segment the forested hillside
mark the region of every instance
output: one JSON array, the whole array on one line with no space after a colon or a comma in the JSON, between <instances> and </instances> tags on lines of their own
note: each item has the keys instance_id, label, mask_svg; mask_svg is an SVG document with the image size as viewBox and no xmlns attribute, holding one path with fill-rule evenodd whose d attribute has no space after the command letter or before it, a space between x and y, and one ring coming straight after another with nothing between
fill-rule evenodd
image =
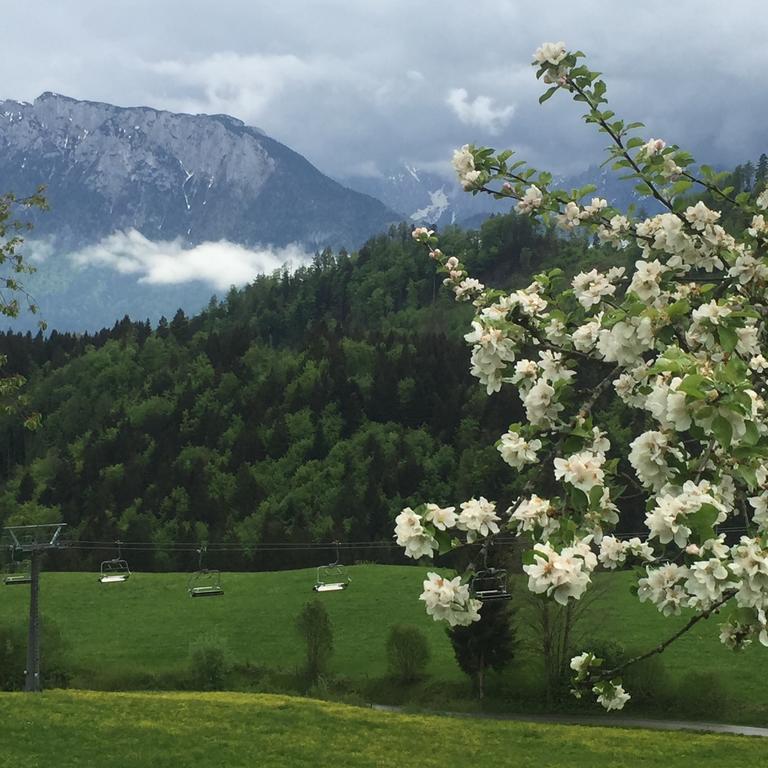
<instances>
[{"instance_id":1,"label":"forested hillside","mask_svg":"<svg viewBox=\"0 0 768 768\"><path fill-rule=\"evenodd\" d=\"M323 252L310 267L261 278L245 290L234 290L194 319L178 314L153 330L148 324L125 320L95 335L3 335L0 350L8 355L12 370L26 376L32 405L44 415L43 429L29 434L9 420L2 423L2 522L67 521L71 537L89 540L262 542L390 539L392 517L403 506L428 497L447 502L489 489L501 499L509 495L514 479L492 446L519 409L515 398L505 395L489 399L468 373L468 350L460 335L467 330L469 308L455 305L404 226L371 240L355 254ZM575 261L585 244L559 241L551 234L534 232L528 220L513 215L489 220L480 232L446 231L446 242L482 275L499 283L521 280L542 262ZM160 550L145 554L143 567L178 567L177 557Z\"/></svg>"},{"instance_id":2,"label":"forested hillside","mask_svg":"<svg viewBox=\"0 0 768 768\"><path fill-rule=\"evenodd\" d=\"M506 391L489 398L469 373L469 352L462 338L472 314L469 307L455 304L404 224L368 242L356 254L322 252L309 267L262 277L190 319L182 312L155 327L127 319L97 334L0 335L0 354L8 355L10 371L27 377L31 405L43 414L43 428L30 434L9 418L0 422L0 523L68 522L69 538L84 541L142 541L153 545L133 559L140 568L176 568L190 564L194 542L257 543L389 540L397 510L427 500L454 504L480 492L495 498L503 511L516 493L516 475L501 459L493 445L508 424L522 418L518 399ZM477 231L443 230L443 251L457 254L477 277L499 287L526 283L539 268L559 266L567 273L609 261L596 244L535 229L528 218L512 215L492 217ZM301 551L283 555L237 554L228 559L227 566L275 567L308 563ZM104 553L67 553L71 564L100 559ZM611 439L622 440L621 418L614 414ZM190 542L187 552L168 551L167 542ZM636 258L634 247L627 248L626 261Z\"/></svg>"}]
</instances>

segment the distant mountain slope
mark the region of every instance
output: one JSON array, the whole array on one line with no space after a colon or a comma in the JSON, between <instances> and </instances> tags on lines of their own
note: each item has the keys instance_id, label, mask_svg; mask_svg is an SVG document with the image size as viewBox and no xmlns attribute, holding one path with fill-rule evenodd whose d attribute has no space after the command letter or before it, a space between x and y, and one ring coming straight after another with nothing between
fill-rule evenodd
<instances>
[{"instance_id":1,"label":"distant mountain slope","mask_svg":"<svg viewBox=\"0 0 768 768\"><path fill-rule=\"evenodd\" d=\"M392 209L402 213L405 218L413 223L443 226L450 224L462 224L470 218L486 218L493 213L506 213L511 209L507 201L497 201L485 195L475 196L467 194L453 178L448 179L441 175L405 164L391 169L381 176L374 177L351 176L340 179L341 183L362 193L374 196Z\"/></svg>"},{"instance_id":2,"label":"distant mountain slope","mask_svg":"<svg viewBox=\"0 0 768 768\"><path fill-rule=\"evenodd\" d=\"M125 108L45 93L31 103L0 101L0 177L4 189L23 193L44 182L52 210L38 219L35 235L54 235L58 248L75 249L119 231L133 227L152 240L170 240L180 237L191 244L224 239L247 245L301 243L311 248L338 247L354 248L399 217L377 200L346 188L321 173L302 156L254 128L228 116L176 114L144 107Z\"/></svg>"},{"instance_id":3,"label":"distant mountain slope","mask_svg":"<svg viewBox=\"0 0 768 768\"><path fill-rule=\"evenodd\" d=\"M508 213L512 206L510 201L496 200L486 195L472 195L465 192L455 180L407 164L391 169L379 177L352 176L339 179L346 186L377 198L394 210L401 212L412 223L442 226L455 223L464 226L477 226L492 214ZM641 205L649 213L657 213L658 205L652 200L640 200L634 191L634 182L621 181L618 174L608 169L593 166L578 175L555 179L555 184L565 189L579 188L591 183L597 186L595 194L605 198L613 205L623 209L632 203Z\"/></svg>"}]
</instances>

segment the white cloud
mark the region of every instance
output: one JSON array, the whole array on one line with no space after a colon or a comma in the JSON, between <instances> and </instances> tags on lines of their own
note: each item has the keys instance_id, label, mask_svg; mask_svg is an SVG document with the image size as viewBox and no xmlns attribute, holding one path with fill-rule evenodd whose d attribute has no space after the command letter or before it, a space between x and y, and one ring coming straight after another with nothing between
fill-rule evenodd
<instances>
[{"instance_id":1,"label":"white cloud","mask_svg":"<svg viewBox=\"0 0 768 768\"><path fill-rule=\"evenodd\" d=\"M260 274L268 274L287 264L294 265L308 260L312 257L296 244L280 248L267 247L252 249L226 241L205 242L193 247L185 248L180 240L168 241L151 241L132 228L124 232L117 232L95 244L68 255L76 265L110 267L123 274L137 275L138 282L152 284L178 284L201 280L218 290L225 290L233 285L240 286L248 283Z\"/></svg>"},{"instance_id":2,"label":"white cloud","mask_svg":"<svg viewBox=\"0 0 768 768\"><path fill-rule=\"evenodd\" d=\"M479 95L469 101L469 94L465 88L454 88L449 91L446 102L452 109L462 123L484 129L493 134L498 133L512 118L514 111L514 105L497 108L493 107L493 101L489 96Z\"/></svg>"},{"instance_id":3,"label":"white cloud","mask_svg":"<svg viewBox=\"0 0 768 768\"><path fill-rule=\"evenodd\" d=\"M221 112L258 120L280 95L290 88L302 88L332 81L343 76L343 70L337 61L326 57L307 59L291 54L272 55L266 54L241 55L231 52L221 52L192 61L168 60L145 64L149 71L168 78L174 84L193 89L194 96L178 98L176 108L189 109L202 108L209 112Z\"/></svg>"}]
</instances>

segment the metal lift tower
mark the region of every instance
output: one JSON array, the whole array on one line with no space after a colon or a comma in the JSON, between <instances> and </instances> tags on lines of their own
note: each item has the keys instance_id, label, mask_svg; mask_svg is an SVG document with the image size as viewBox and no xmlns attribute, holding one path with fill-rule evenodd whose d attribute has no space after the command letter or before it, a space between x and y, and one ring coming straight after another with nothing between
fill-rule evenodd
<instances>
[{"instance_id":1,"label":"metal lift tower","mask_svg":"<svg viewBox=\"0 0 768 768\"><path fill-rule=\"evenodd\" d=\"M10 537L13 549L30 555L31 563L31 573L27 654L25 685L25 692L38 692L42 691L40 672L40 633L39 610L39 587L42 555L48 550L61 548L65 545L59 539L62 529L67 525L64 523L21 526L9 526L4 529Z\"/></svg>"}]
</instances>

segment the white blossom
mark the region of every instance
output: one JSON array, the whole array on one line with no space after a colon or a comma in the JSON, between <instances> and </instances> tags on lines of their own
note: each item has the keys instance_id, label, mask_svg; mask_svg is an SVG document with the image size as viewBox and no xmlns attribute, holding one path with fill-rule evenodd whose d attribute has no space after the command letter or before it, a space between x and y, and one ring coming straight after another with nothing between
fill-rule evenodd
<instances>
[{"instance_id":1,"label":"white blossom","mask_svg":"<svg viewBox=\"0 0 768 768\"><path fill-rule=\"evenodd\" d=\"M542 377L528 390L523 399L523 403L528 421L535 426L548 426L556 418L558 413L563 409L563 405L555 401L555 389Z\"/></svg>"},{"instance_id":2,"label":"white blossom","mask_svg":"<svg viewBox=\"0 0 768 768\"><path fill-rule=\"evenodd\" d=\"M470 149L469 145L464 145L459 149L455 150L453 154L452 163L462 187L466 190L471 190L477 185L481 177L481 172L475 168L474 156Z\"/></svg>"},{"instance_id":3,"label":"white blossom","mask_svg":"<svg viewBox=\"0 0 768 768\"><path fill-rule=\"evenodd\" d=\"M436 573L430 572L423 584L423 591L419 599L425 602L427 614L433 617L435 621L444 620L451 626L467 626L480 619L479 610L481 606L481 602L470 597L468 585L462 585L460 576L448 579Z\"/></svg>"},{"instance_id":4,"label":"white blossom","mask_svg":"<svg viewBox=\"0 0 768 768\"><path fill-rule=\"evenodd\" d=\"M604 296L614 296L617 287L611 283L605 275L594 269L587 273L581 272L574 277L572 281L575 296L584 309L588 309L600 303Z\"/></svg>"},{"instance_id":5,"label":"white blossom","mask_svg":"<svg viewBox=\"0 0 768 768\"><path fill-rule=\"evenodd\" d=\"M540 440L536 439L527 442L518 432L507 432L502 436L498 446L498 450L503 460L512 467L516 469L521 469L526 464L537 462L537 451L541 448L542 444Z\"/></svg>"},{"instance_id":6,"label":"white blossom","mask_svg":"<svg viewBox=\"0 0 768 768\"><path fill-rule=\"evenodd\" d=\"M650 158L661 152L666 146L666 142L661 139L657 139L651 138L646 144L642 145L638 151L638 155L642 155L646 158Z\"/></svg>"},{"instance_id":7,"label":"white blossom","mask_svg":"<svg viewBox=\"0 0 768 768\"><path fill-rule=\"evenodd\" d=\"M404 546L406 556L416 559L423 557L431 557L434 550L438 549L437 540L422 527L422 518L409 507L405 507L396 518L395 534L398 546Z\"/></svg>"},{"instance_id":8,"label":"white blossom","mask_svg":"<svg viewBox=\"0 0 768 768\"><path fill-rule=\"evenodd\" d=\"M587 554L582 547L573 546L564 548L561 552L557 552L548 542L536 544L533 553L535 563L523 566L524 571L528 576L528 586L531 591L537 594L545 593L561 605L565 605L570 598L579 599L586 590L590 582L590 572L593 566Z\"/></svg>"},{"instance_id":9,"label":"white blossom","mask_svg":"<svg viewBox=\"0 0 768 768\"><path fill-rule=\"evenodd\" d=\"M550 535L560 527L559 520L552 516L554 511L550 501L534 494L529 499L524 499L510 515L510 519L516 522L519 531L534 531L536 527L540 528L542 540L546 540Z\"/></svg>"},{"instance_id":10,"label":"white blossom","mask_svg":"<svg viewBox=\"0 0 768 768\"><path fill-rule=\"evenodd\" d=\"M636 271L629 286L629 290L633 292L642 300L646 302L650 302L657 298L661 294L660 282L665 272L669 269L657 260L649 261L639 260L635 262Z\"/></svg>"},{"instance_id":11,"label":"white blossom","mask_svg":"<svg viewBox=\"0 0 768 768\"><path fill-rule=\"evenodd\" d=\"M603 313L601 312L590 321L576 328L573 332L571 337L575 349L582 352L589 352L596 344L601 326Z\"/></svg>"},{"instance_id":12,"label":"white blossom","mask_svg":"<svg viewBox=\"0 0 768 768\"><path fill-rule=\"evenodd\" d=\"M597 687L593 688L593 692L597 694L597 701L603 706L606 711L617 710L622 710L626 703L631 697L624 689L622 685L618 684L601 687Z\"/></svg>"},{"instance_id":13,"label":"white blossom","mask_svg":"<svg viewBox=\"0 0 768 768\"><path fill-rule=\"evenodd\" d=\"M528 187L522 197L518 202L516 206L518 212L525 214L529 214L541 207L543 200L543 195L540 189L537 186L533 185Z\"/></svg>"},{"instance_id":14,"label":"white blossom","mask_svg":"<svg viewBox=\"0 0 768 768\"><path fill-rule=\"evenodd\" d=\"M424 520L432 523L438 530L444 531L455 526L457 519L454 506L442 508L438 505L433 503L427 503L425 506Z\"/></svg>"},{"instance_id":15,"label":"white blossom","mask_svg":"<svg viewBox=\"0 0 768 768\"><path fill-rule=\"evenodd\" d=\"M472 543L478 536L485 537L492 533L496 535L499 531L498 523L500 519L495 512L495 504L481 496L478 500L474 498L462 503L456 526L459 530L467 531L467 540Z\"/></svg>"},{"instance_id":16,"label":"white blossom","mask_svg":"<svg viewBox=\"0 0 768 768\"><path fill-rule=\"evenodd\" d=\"M560 41L555 43L551 42L545 42L534 52L533 57L534 63L543 64L550 64L556 66L566 57L566 47L564 42Z\"/></svg>"},{"instance_id":17,"label":"white blossom","mask_svg":"<svg viewBox=\"0 0 768 768\"><path fill-rule=\"evenodd\" d=\"M642 484L658 491L666 482L672 474L665 458L670 449L667 438L663 433L656 431L646 431L636 438L630 444L629 460Z\"/></svg>"},{"instance_id":18,"label":"white blossom","mask_svg":"<svg viewBox=\"0 0 768 768\"><path fill-rule=\"evenodd\" d=\"M610 329L602 329L599 333L597 345L597 349L605 361L617 363L624 366L634 365L642 360L642 353L652 348L654 341L651 320L647 317L634 317L627 321L621 320Z\"/></svg>"},{"instance_id":19,"label":"white blossom","mask_svg":"<svg viewBox=\"0 0 768 768\"><path fill-rule=\"evenodd\" d=\"M669 563L656 568L646 567L647 576L638 580L638 597L641 602L649 601L657 606L658 610L666 616L680 613L687 600L687 594L682 584L687 578L689 574L688 568L674 563Z\"/></svg>"},{"instance_id":20,"label":"white blossom","mask_svg":"<svg viewBox=\"0 0 768 768\"><path fill-rule=\"evenodd\" d=\"M583 451L565 458L554 458L555 479L562 480L587 493L594 487L603 484L604 474L602 468L605 458L603 454L596 454L589 451Z\"/></svg>"}]
</instances>

